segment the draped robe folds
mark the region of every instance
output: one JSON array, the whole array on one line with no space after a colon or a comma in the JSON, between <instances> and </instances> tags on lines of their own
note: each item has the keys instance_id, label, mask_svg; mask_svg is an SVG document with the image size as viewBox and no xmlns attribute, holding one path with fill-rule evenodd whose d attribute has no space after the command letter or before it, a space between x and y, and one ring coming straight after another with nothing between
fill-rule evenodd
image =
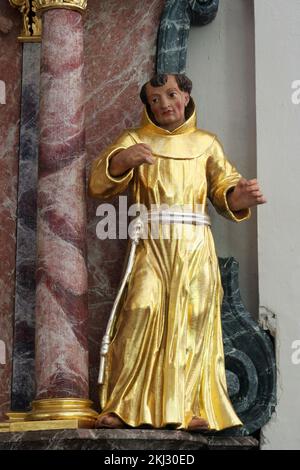
<instances>
[{"instance_id":1,"label":"draped robe folds","mask_svg":"<svg viewBox=\"0 0 300 470\"><path fill-rule=\"evenodd\" d=\"M107 359L104 384L101 388L100 395L102 414L113 412L130 426L148 425L157 428L169 426L179 429L186 429L193 416L203 417L207 420L211 429L220 430L242 424L235 412L229 399L226 382L221 324L221 306L223 294L217 258L210 226L187 225L178 237L178 223L170 224L168 237L154 237L149 229L148 238L140 241L126 292L119 310ZM178 207L189 207L191 211L199 211L199 206L205 209L208 197L220 214L236 222L250 218L250 210L232 212L228 207L226 193L235 187L241 176L225 157L222 146L215 135L197 128L195 109L183 125L171 132L153 124L145 109L141 128L127 130L93 162L90 177L89 192L92 197L108 199L124 191L129 185L134 203L142 203L148 208L165 204ZM114 153L138 143L146 143L151 147L155 160L153 165L144 164L118 177L113 177L109 171L109 163Z\"/></svg>"}]
</instances>

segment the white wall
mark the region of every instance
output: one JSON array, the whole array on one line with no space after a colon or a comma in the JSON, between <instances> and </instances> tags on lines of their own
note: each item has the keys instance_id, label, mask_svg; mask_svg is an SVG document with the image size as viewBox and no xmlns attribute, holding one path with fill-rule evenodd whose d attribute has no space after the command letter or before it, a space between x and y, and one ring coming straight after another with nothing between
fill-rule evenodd
<instances>
[{"instance_id":1,"label":"white wall","mask_svg":"<svg viewBox=\"0 0 300 470\"><path fill-rule=\"evenodd\" d=\"M291 85L300 78L299 58L300 54L300 0L255 0L256 83L257 125L257 148L258 176L262 183L269 201L263 209L259 209L258 216L259 287L261 309L276 313L277 319L276 346L278 372L278 395L279 401L276 414L263 430L263 449L300 449L300 364L299 343L293 343L300 340L300 220L299 199L300 159L300 106L299 93L294 95L294 104L291 97L295 91Z\"/></svg>"},{"instance_id":2,"label":"white wall","mask_svg":"<svg viewBox=\"0 0 300 470\"><path fill-rule=\"evenodd\" d=\"M256 177L256 134L255 111L255 70L254 47L254 23L253 0L220 0L219 12L215 20L210 24L204 27L192 27L190 32L187 63L187 74L193 81L193 96L196 102L198 113L198 126L216 133L221 140L229 158L246 178ZM218 215L212 209L213 227L217 250L219 256L233 256L240 262L240 283L242 296L247 309L258 317L257 254L256 209L251 220L240 224L235 224L226 220Z\"/></svg>"},{"instance_id":3,"label":"white wall","mask_svg":"<svg viewBox=\"0 0 300 470\"><path fill-rule=\"evenodd\" d=\"M257 244L258 239L259 280L259 301L261 313L276 314L276 349L278 373L278 404L275 415L262 431L262 449L300 449L300 287L300 211L298 205L299 198L300 160L300 72L299 64L300 50L300 0L254 0L255 16L252 0L221 0L217 18L213 23L203 28L192 28L189 43L187 73L194 82L194 97L197 105L199 126L215 132L219 135L230 158L247 178L255 177L257 156L257 175L269 203L258 209L258 235L256 231L256 219L239 225L235 225L214 216L214 231L218 252L220 256L234 255L240 263L241 290L245 305L255 314L257 309Z\"/></svg>"}]
</instances>

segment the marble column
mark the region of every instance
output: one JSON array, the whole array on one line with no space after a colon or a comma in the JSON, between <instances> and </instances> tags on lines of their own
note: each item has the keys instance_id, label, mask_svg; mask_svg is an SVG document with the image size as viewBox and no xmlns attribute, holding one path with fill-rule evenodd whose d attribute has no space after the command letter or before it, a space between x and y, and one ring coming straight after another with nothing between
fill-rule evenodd
<instances>
[{"instance_id":1,"label":"marble column","mask_svg":"<svg viewBox=\"0 0 300 470\"><path fill-rule=\"evenodd\" d=\"M35 386L34 354L35 318L35 282L36 260L36 210L37 188L38 142L38 122L39 100L41 20L36 16L35 3L27 0L9 0L9 4L20 12L21 19L18 23L19 31L18 42L22 44L22 69L20 73L21 89L21 108L19 105L20 117L19 164L17 192L16 244L15 257L16 270L15 287L15 303L13 333L13 364L11 382L11 410L15 417L29 408L31 402L34 396ZM16 42L16 35L13 41Z\"/></svg>"},{"instance_id":2,"label":"marble column","mask_svg":"<svg viewBox=\"0 0 300 470\"><path fill-rule=\"evenodd\" d=\"M34 396L35 386L34 359L35 311L35 281L36 259L36 201L38 149L38 125L40 62L40 43L23 43L22 87L21 106L20 140L18 187L17 228L15 298L14 325L13 367L12 376L11 399L11 410L27 410Z\"/></svg>"},{"instance_id":3,"label":"marble column","mask_svg":"<svg viewBox=\"0 0 300 470\"><path fill-rule=\"evenodd\" d=\"M33 412L28 418L35 419L45 419L45 413L39 413L35 406L45 399L56 400L59 409L59 398L64 409L65 399L78 403L83 399L87 400L89 392L88 371L87 322L88 318L87 299L86 236L85 165L84 107L83 82L83 25L81 12L76 8L72 10L72 3L76 4L80 1L68 2L68 9L64 9L64 2L40 0L37 4L41 8L42 18L42 40L41 59L40 126L37 238L36 343L36 400L33 404ZM55 416L59 414L56 409Z\"/></svg>"}]
</instances>

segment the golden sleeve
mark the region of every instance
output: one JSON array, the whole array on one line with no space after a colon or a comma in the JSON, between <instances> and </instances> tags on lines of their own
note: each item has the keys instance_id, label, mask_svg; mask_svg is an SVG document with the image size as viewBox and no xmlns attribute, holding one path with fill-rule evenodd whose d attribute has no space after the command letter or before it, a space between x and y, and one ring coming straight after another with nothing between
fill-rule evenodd
<instances>
[{"instance_id":1,"label":"golden sleeve","mask_svg":"<svg viewBox=\"0 0 300 470\"><path fill-rule=\"evenodd\" d=\"M92 162L89 180L88 191L90 196L95 198L108 199L124 191L133 177L133 169L127 171L124 175L117 177L112 176L109 171L109 166L110 160L114 155L116 153L122 150L126 149L135 144L135 143L127 131L125 131L115 142L103 151L99 157Z\"/></svg>"},{"instance_id":2,"label":"golden sleeve","mask_svg":"<svg viewBox=\"0 0 300 470\"><path fill-rule=\"evenodd\" d=\"M208 185L208 196L218 213L227 218L233 221L238 222L249 219L251 215L250 209L246 209L238 211L231 211L228 205L227 198L227 194L235 187L242 176L237 171L233 165L228 161L224 153L223 147L216 137L208 151L208 156L206 170Z\"/></svg>"}]
</instances>

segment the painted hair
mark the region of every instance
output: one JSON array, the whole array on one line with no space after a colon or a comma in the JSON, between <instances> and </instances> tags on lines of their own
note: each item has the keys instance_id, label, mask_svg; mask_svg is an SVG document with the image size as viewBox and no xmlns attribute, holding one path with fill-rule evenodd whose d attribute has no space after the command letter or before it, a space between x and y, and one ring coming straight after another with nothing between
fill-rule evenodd
<instances>
[{"instance_id":1,"label":"painted hair","mask_svg":"<svg viewBox=\"0 0 300 470\"><path fill-rule=\"evenodd\" d=\"M155 74L151 79L142 86L140 93L140 97L142 101L145 105L148 105L147 98L146 90L146 86L149 82L149 84L154 87L158 87L162 86L166 84L168 79L168 75L173 75L175 78L179 89L184 92L191 94L192 86L192 82L186 75L182 74Z\"/></svg>"}]
</instances>

